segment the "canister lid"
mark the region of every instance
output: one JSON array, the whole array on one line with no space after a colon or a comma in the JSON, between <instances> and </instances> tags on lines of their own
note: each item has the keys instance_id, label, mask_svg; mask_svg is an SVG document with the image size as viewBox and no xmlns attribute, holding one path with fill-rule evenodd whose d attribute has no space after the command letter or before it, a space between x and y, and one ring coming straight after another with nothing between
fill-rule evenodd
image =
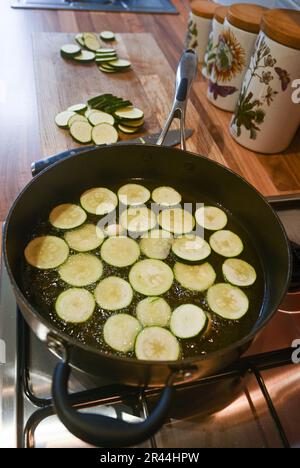
<instances>
[{"instance_id":1,"label":"canister lid","mask_svg":"<svg viewBox=\"0 0 300 468\"><path fill-rule=\"evenodd\" d=\"M191 9L194 15L202 17L209 19L213 19L215 11L218 6L218 5L208 0L196 0L191 3Z\"/></svg>"},{"instance_id":2,"label":"canister lid","mask_svg":"<svg viewBox=\"0 0 300 468\"><path fill-rule=\"evenodd\" d=\"M267 11L267 8L257 5L239 3L241 4L235 4L230 7L227 14L227 19L229 23L238 28L251 33L258 34L260 30L260 27L263 14Z\"/></svg>"},{"instance_id":3,"label":"canister lid","mask_svg":"<svg viewBox=\"0 0 300 468\"><path fill-rule=\"evenodd\" d=\"M266 12L263 16L261 28L269 38L283 45L296 49L300 49L300 12L295 10L281 9L275 9Z\"/></svg>"},{"instance_id":4,"label":"canister lid","mask_svg":"<svg viewBox=\"0 0 300 468\"><path fill-rule=\"evenodd\" d=\"M216 8L215 12L214 17L219 23L223 24L228 11L229 7L224 6L220 6Z\"/></svg>"}]
</instances>

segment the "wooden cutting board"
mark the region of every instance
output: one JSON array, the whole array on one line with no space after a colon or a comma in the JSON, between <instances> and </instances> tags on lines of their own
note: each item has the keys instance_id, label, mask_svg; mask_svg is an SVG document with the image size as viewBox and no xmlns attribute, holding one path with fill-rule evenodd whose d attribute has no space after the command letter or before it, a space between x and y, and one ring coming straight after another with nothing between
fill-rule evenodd
<instances>
[{"instance_id":1,"label":"wooden cutting board","mask_svg":"<svg viewBox=\"0 0 300 468\"><path fill-rule=\"evenodd\" d=\"M33 35L33 52L42 155L47 156L78 146L66 130L59 129L54 122L55 115L73 104L84 102L91 97L104 93L111 93L130 100L145 112L145 122L144 133L154 133L160 130L169 112L173 98L175 74L151 33L132 33L117 34L115 45L120 57L129 59L132 63L133 70L117 74L105 74L99 71L95 64L80 64L62 59L60 55L60 46L74 41L74 34L56 33L38 33ZM217 109L206 100L206 85L199 73L188 105L186 126L194 129L194 136L187 141L187 149L206 156L231 168L245 177L265 195L276 195L281 193L291 193L299 191L299 180L290 176L288 166L295 167L299 165L300 174L299 138L291 149L284 155L269 156L256 154L241 147L230 136L228 130L230 114Z\"/></svg>"}]
</instances>

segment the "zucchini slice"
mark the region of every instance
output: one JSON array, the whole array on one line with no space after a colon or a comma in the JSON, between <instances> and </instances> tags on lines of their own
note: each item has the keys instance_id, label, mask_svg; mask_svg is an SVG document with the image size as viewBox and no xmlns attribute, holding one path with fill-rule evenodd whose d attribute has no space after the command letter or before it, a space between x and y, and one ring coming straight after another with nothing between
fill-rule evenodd
<instances>
[{"instance_id":1,"label":"zucchini slice","mask_svg":"<svg viewBox=\"0 0 300 468\"><path fill-rule=\"evenodd\" d=\"M126 233L123 227L119 224L109 224L104 228L104 232L107 237L111 237L122 236Z\"/></svg>"},{"instance_id":2,"label":"zucchini slice","mask_svg":"<svg viewBox=\"0 0 300 468\"><path fill-rule=\"evenodd\" d=\"M107 123L101 123L92 128L92 138L93 142L97 145L101 145L105 144L109 145L117 142L119 137L117 130L111 125Z\"/></svg>"},{"instance_id":3,"label":"zucchini slice","mask_svg":"<svg viewBox=\"0 0 300 468\"><path fill-rule=\"evenodd\" d=\"M91 51L87 50L81 50L81 53L72 58L75 60L79 62L83 62L87 63L92 62L95 60L95 53Z\"/></svg>"},{"instance_id":4,"label":"zucchini slice","mask_svg":"<svg viewBox=\"0 0 300 468\"><path fill-rule=\"evenodd\" d=\"M83 209L79 205L74 204L65 203L67 204L62 204L57 206L51 210L49 217L49 221L51 225L58 229L72 229L77 227L81 225L86 221L87 215Z\"/></svg>"},{"instance_id":5,"label":"zucchini slice","mask_svg":"<svg viewBox=\"0 0 300 468\"><path fill-rule=\"evenodd\" d=\"M217 207L211 206L200 207L200 208L196 210L195 215L196 220L198 224L206 229L215 231L223 229L226 225L228 221L227 215L224 211Z\"/></svg>"},{"instance_id":6,"label":"zucchini slice","mask_svg":"<svg viewBox=\"0 0 300 468\"><path fill-rule=\"evenodd\" d=\"M238 259L233 258L229 258L223 263L222 270L225 280L236 286L251 286L255 282L257 277L256 272L252 265L245 261Z\"/></svg>"},{"instance_id":7,"label":"zucchini slice","mask_svg":"<svg viewBox=\"0 0 300 468\"><path fill-rule=\"evenodd\" d=\"M115 36L113 32L112 31L104 30L106 31L102 31L99 35L102 40L107 41L111 41L115 40Z\"/></svg>"},{"instance_id":8,"label":"zucchini slice","mask_svg":"<svg viewBox=\"0 0 300 468\"><path fill-rule=\"evenodd\" d=\"M163 187L158 187L152 191L152 198L154 202L160 205L165 206L173 206L178 205L181 201L182 197L181 196L174 188L166 186L161 186Z\"/></svg>"},{"instance_id":9,"label":"zucchini slice","mask_svg":"<svg viewBox=\"0 0 300 468\"><path fill-rule=\"evenodd\" d=\"M88 252L93 250L99 247L102 243L104 239L104 234L102 230L97 226L93 224L85 224L85 225L75 230L69 231L65 233L65 239L70 248L76 251L81 252Z\"/></svg>"},{"instance_id":10,"label":"zucchini slice","mask_svg":"<svg viewBox=\"0 0 300 468\"><path fill-rule=\"evenodd\" d=\"M105 64L113 60L117 60L117 55L96 55L95 63L100 65ZM110 66L109 68L113 68L112 69L114 68Z\"/></svg>"},{"instance_id":11,"label":"zucchini slice","mask_svg":"<svg viewBox=\"0 0 300 468\"><path fill-rule=\"evenodd\" d=\"M131 207L126 210L121 214L120 218L120 222L123 227L128 231L132 232L141 233L153 229L156 225L156 217L155 213L151 210L143 206L139 207Z\"/></svg>"},{"instance_id":12,"label":"zucchini slice","mask_svg":"<svg viewBox=\"0 0 300 468\"><path fill-rule=\"evenodd\" d=\"M70 128L73 123L77 121L84 122L88 122L87 118L85 116L78 114L76 114L71 117L70 118L68 121L68 127Z\"/></svg>"},{"instance_id":13,"label":"zucchini slice","mask_svg":"<svg viewBox=\"0 0 300 468\"><path fill-rule=\"evenodd\" d=\"M103 266L101 261L94 255L86 253L79 253L69 257L67 261L59 268L59 274L61 279L68 284L72 286L78 287L82 287L87 286L94 283L98 281L102 275L103 271Z\"/></svg>"},{"instance_id":14,"label":"zucchini slice","mask_svg":"<svg viewBox=\"0 0 300 468\"><path fill-rule=\"evenodd\" d=\"M204 329L207 322L207 317L204 311L199 307L193 304L185 304L178 307L173 311L170 322L170 328L173 334L179 338L185 339L192 338L198 335Z\"/></svg>"},{"instance_id":15,"label":"zucchini slice","mask_svg":"<svg viewBox=\"0 0 300 468\"><path fill-rule=\"evenodd\" d=\"M103 334L104 340L106 344L116 351L126 353L133 350L136 338L141 329L141 326L136 318L128 314L119 313L108 318L104 326L103 330Z\"/></svg>"},{"instance_id":16,"label":"zucchini slice","mask_svg":"<svg viewBox=\"0 0 300 468\"><path fill-rule=\"evenodd\" d=\"M109 68L105 66L104 65L103 63L102 65L98 66L99 70L105 73L117 73L118 71L118 70L110 68L109 66Z\"/></svg>"},{"instance_id":17,"label":"zucchini slice","mask_svg":"<svg viewBox=\"0 0 300 468\"><path fill-rule=\"evenodd\" d=\"M89 114L88 118L89 122L94 126L95 126L102 123L106 123L112 125L114 125L115 121L113 116L107 113L101 111L95 110L94 110Z\"/></svg>"},{"instance_id":18,"label":"zucchini slice","mask_svg":"<svg viewBox=\"0 0 300 468\"><path fill-rule=\"evenodd\" d=\"M171 209L166 209L160 212L158 216L158 222L161 227L165 230L179 235L188 233L192 231L195 225L195 220L192 214L188 211L181 208L169 208Z\"/></svg>"},{"instance_id":19,"label":"zucchini slice","mask_svg":"<svg viewBox=\"0 0 300 468\"><path fill-rule=\"evenodd\" d=\"M79 114L84 114L84 113L87 109L87 104L83 103L78 103L80 104L76 104L69 107L68 108L67 110L70 111L75 112Z\"/></svg>"},{"instance_id":20,"label":"zucchini slice","mask_svg":"<svg viewBox=\"0 0 300 468\"><path fill-rule=\"evenodd\" d=\"M86 191L81 195L80 200L81 205L88 213L100 215L104 215L114 211L118 204L118 199L114 192L106 188L101 187L97 188L92 188Z\"/></svg>"},{"instance_id":21,"label":"zucchini slice","mask_svg":"<svg viewBox=\"0 0 300 468\"><path fill-rule=\"evenodd\" d=\"M113 311L122 309L127 307L131 304L133 297L133 291L131 286L128 282L121 278L115 276L111 276L101 280L95 289L94 293L97 304L102 308L108 310Z\"/></svg>"},{"instance_id":22,"label":"zucchini slice","mask_svg":"<svg viewBox=\"0 0 300 468\"><path fill-rule=\"evenodd\" d=\"M77 120L77 121L73 122L70 128L70 133L73 138L78 142L83 144L88 143L91 141L92 137L92 131L93 127L87 122Z\"/></svg>"},{"instance_id":23,"label":"zucchini slice","mask_svg":"<svg viewBox=\"0 0 300 468\"><path fill-rule=\"evenodd\" d=\"M172 246L173 238L172 234L169 232L157 229L153 229L155 230L150 231L143 235L140 241L140 247L143 254L150 258L154 259L163 260L167 258L170 252L171 246Z\"/></svg>"},{"instance_id":24,"label":"zucchini slice","mask_svg":"<svg viewBox=\"0 0 300 468\"><path fill-rule=\"evenodd\" d=\"M140 127L128 127L121 124L118 124L117 127L122 133L127 134L133 134L138 132L139 128Z\"/></svg>"},{"instance_id":25,"label":"zucchini slice","mask_svg":"<svg viewBox=\"0 0 300 468\"><path fill-rule=\"evenodd\" d=\"M180 348L178 340L171 332L161 327L154 326L152 327L148 327L142 330L137 336L135 344L135 352L137 359L155 361L173 361L178 359L180 355Z\"/></svg>"},{"instance_id":26,"label":"zucchini slice","mask_svg":"<svg viewBox=\"0 0 300 468\"><path fill-rule=\"evenodd\" d=\"M122 186L118 191L118 197L121 203L125 205L135 206L139 205L144 204L150 199L150 192L147 188L142 185L133 183L131 184L127 184Z\"/></svg>"},{"instance_id":27,"label":"zucchini slice","mask_svg":"<svg viewBox=\"0 0 300 468\"><path fill-rule=\"evenodd\" d=\"M76 115L75 112L71 111L63 111L56 115L55 120L56 125L60 127L64 128L68 127L68 123L70 118L75 115Z\"/></svg>"},{"instance_id":28,"label":"zucchini slice","mask_svg":"<svg viewBox=\"0 0 300 468\"><path fill-rule=\"evenodd\" d=\"M75 35L75 41L82 47L84 47L85 46L83 38L83 34L81 33L79 33Z\"/></svg>"},{"instance_id":29,"label":"zucchini slice","mask_svg":"<svg viewBox=\"0 0 300 468\"><path fill-rule=\"evenodd\" d=\"M131 62L127 60L123 59L118 59L116 60L112 60L108 62L112 67L116 69L121 70L127 69L131 67Z\"/></svg>"},{"instance_id":30,"label":"zucchini slice","mask_svg":"<svg viewBox=\"0 0 300 468\"><path fill-rule=\"evenodd\" d=\"M211 247L216 253L225 257L235 257L241 254L243 250L243 244L241 239L236 234L231 231L227 230L219 230L210 236L209 242Z\"/></svg>"},{"instance_id":31,"label":"zucchini slice","mask_svg":"<svg viewBox=\"0 0 300 468\"><path fill-rule=\"evenodd\" d=\"M85 322L90 319L93 314L95 307L95 300L92 294L88 291L84 289L80 288L70 288L59 295L57 299L55 304L55 308L56 312L60 319L66 322L71 323L81 323Z\"/></svg>"},{"instance_id":32,"label":"zucchini slice","mask_svg":"<svg viewBox=\"0 0 300 468\"><path fill-rule=\"evenodd\" d=\"M138 303L136 309L136 314L138 319L143 327L154 326L167 327L169 323L171 315L171 308L164 298L158 297L147 297Z\"/></svg>"},{"instance_id":33,"label":"zucchini slice","mask_svg":"<svg viewBox=\"0 0 300 468\"><path fill-rule=\"evenodd\" d=\"M101 248L101 256L104 261L108 264L119 268L126 267L131 265L137 261L140 255L140 249L138 243L134 240L128 237L109 237L103 244Z\"/></svg>"},{"instance_id":34,"label":"zucchini slice","mask_svg":"<svg viewBox=\"0 0 300 468\"><path fill-rule=\"evenodd\" d=\"M154 259L148 259L137 262L131 269L129 275L129 280L134 290L146 296L156 296L164 294L171 288L174 278L172 270L167 264L162 261Z\"/></svg>"},{"instance_id":35,"label":"zucchini slice","mask_svg":"<svg viewBox=\"0 0 300 468\"><path fill-rule=\"evenodd\" d=\"M216 275L215 271L211 265L207 262L203 264L199 265L188 265L177 262L174 267L174 274L177 281L185 288L189 290L201 292L207 290L211 286L212 286L216 279Z\"/></svg>"},{"instance_id":36,"label":"zucchini slice","mask_svg":"<svg viewBox=\"0 0 300 468\"><path fill-rule=\"evenodd\" d=\"M144 122L144 118L140 118L142 119L132 120L120 120L120 125L122 125L122 127L131 128L139 128L143 126L145 121Z\"/></svg>"},{"instance_id":37,"label":"zucchini slice","mask_svg":"<svg viewBox=\"0 0 300 468\"><path fill-rule=\"evenodd\" d=\"M137 108L130 106L126 107L123 107L114 112L116 113L115 114L119 119L124 120L124 124L126 120L136 120L141 119L145 116L144 115L143 111Z\"/></svg>"},{"instance_id":38,"label":"zucchini slice","mask_svg":"<svg viewBox=\"0 0 300 468\"><path fill-rule=\"evenodd\" d=\"M96 34L88 33L83 33L83 39L85 47L91 51L95 52L100 46L101 45L99 40Z\"/></svg>"},{"instance_id":39,"label":"zucchini slice","mask_svg":"<svg viewBox=\"0 0 300 468\"><path fill-rule=\"evenodd\" d=\"M73 44L66 44L62 46L60 50L61 50L61 54L65 57L70 58L72 58L80 54L81 52L81 48L79 45Z\"/></svg>"},{"instance_id":40,"label":"zucchini slice","mask_svg":"<svg viewBox=\"0 0 300 468\"><path fill-rule=\"evenodd\" d=\"M188 234L181 237L177 237L174 241L172 245L172 250L175 255L181 259L185 260L189 262L197 262L203 260L209 256L211 252L210 245L202 237L191 234Z\"/></svg>"},{"instance_id":41,"label":"zucchini slice","mask_svg":"<svg viewBox=\"0 0 300 468\"><path fill-rule=\"evenodd\" d=\"M249 302L248 298L244 292L240 289L227 283L219 283L212 286L207 292L207 301L209 306L213 312L225 319L230 320L238 320L242 318L247 312L249 307Z\"/></svg>"},{"instance_id":42,"label":"zucchini slice","mask_svg":"<svg viewBox=\"0 0 300 468\"><path fill-rule=\"evenodd\" d=\"M108 47L106 48L99 48L96 50L96 54L109 54L116 53L116 49L112 48L108 48Z\"/></svg>"},{"instance_id":43,"label":"zucchini slice","mask_svg":"<svg viewBox=\"0 0 300 468\"><path fill-rule=\"evenodd\" d=\"M59 266L65 262L69 254L69 250L68 246L64 240L58 237L54 236L43 236L35 238L28 243L24 251L25 259L30 265L40 269L51 269L55 268Z\"/></svg>"}]
</instances>

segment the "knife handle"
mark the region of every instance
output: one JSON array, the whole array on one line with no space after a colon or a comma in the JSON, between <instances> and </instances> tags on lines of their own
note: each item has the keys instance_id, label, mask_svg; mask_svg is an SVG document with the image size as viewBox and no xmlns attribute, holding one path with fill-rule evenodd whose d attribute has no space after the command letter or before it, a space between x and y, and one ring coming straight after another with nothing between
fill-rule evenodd
<instances>
[{"instance_id":1,"label":"knife handle","mask_svg":"<svg viewBox=\"0 0 300 468\"><path fill-rule=\"evenodd\" d=\"M171 110L163 129L157 141L157 145L163 145L170 126L174 118L178 118L180 122L181 149L186 150L185 133L185 119L187 102L192 84L197 72L198 61L196 52L192 49L188 49L183 52L178 65L176 74L175 91L173 103Z\"/></svg>"}]
</instances>

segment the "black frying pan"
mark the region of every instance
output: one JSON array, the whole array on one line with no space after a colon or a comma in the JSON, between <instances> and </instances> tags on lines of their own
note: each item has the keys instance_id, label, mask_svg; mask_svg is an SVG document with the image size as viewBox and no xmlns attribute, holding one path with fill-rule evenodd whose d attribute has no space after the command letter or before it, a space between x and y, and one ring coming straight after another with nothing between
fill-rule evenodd
<instances>
[{"instance_id":1,"label":"black frying pan","mask_svg":"<svg viewBox=\"0 0 300 468\"><path fill-rule=\"evenodd\" d=\"M100 446L116 446L136 444L151 436L163 423L169 407L173 390L173 385L208 375L231 364L248 348L254 338L275 313L288 288L291 262L288 241L284 230L274 211L262 196L243 179L231 171L208 159L185 151L184 132L184 117L187 97L197 66L195 52L188 50L183 54L177 71L175 101L169 118L158 143L162 144L169 126L174 116L180 118L182 135L181 142L182 150L157 146L135 145L98 147L62 159L44 170L31 181L20 194L10 210L4 231L4 253L6 265L21 312L32 329L62 360L56 366L53 378L53 400L58 417L72 433L89 443ZM241 340L217 352L180 361L164 362L151 362L109 355L78 342L68 335L60 331L27 300L22 289L22 255L29 232L33 232L38 216L49 213L50 209L57 204L68 201L89 187L110 185L110 181L119 181L137 178L143 180L155 180L160 184L185 187L187 194L191 190L204 194L228 208L253 238L264 271L265 291L259 317L251 332ZM68 380L72 366L96 375L105 376L126 384L164 386L158 405L143 423L132 424L100 415L79 413L71 407L68 397Z\"/></svg>"}]
</instances>

